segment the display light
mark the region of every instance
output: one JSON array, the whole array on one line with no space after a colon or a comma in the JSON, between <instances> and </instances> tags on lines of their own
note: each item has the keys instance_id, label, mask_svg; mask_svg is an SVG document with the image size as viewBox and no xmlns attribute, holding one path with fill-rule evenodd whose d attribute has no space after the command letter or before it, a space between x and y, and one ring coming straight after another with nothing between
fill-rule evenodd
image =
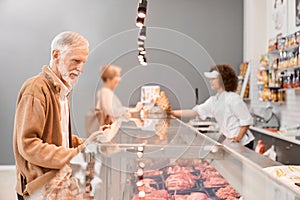
<instances>
[{"instance_id":1,"label":"display light","mask_svg":"<svg viewBox=\"0 0 300 200\"><path fill-rule=\"evenodd\" d=\"M138 163L138 164L140 168L143 168L141 169L145 168L145 163L141 161Z\"/></svg>"},{"instance_id":2,"label":"display light","mask_svg":"<svg viewBox=\"0 0 300 200\"><path fill-rule=\"evenodd\" d=\"M137 41L138 45L144 45L145 44L144 40L143 40L139 38L138 39L138 43Z\"/></svg>"},{"instance_id":3,"label":"display light","mask_svg":"<svg viewBox=\"0 0 300 200\"><path fill-rule=\"evenodd\" d=\"M144 25L144 18L137 17L136 21L136 25L137 27L142 28Z\"/></svg>"},{"instance_id":4,"label":"display light","mask_svg":"<svg viewBox=\"0 0 300 200\"><path fill-rule=\"evenodd\" d=\"M139 4L138 11L138 17L143 18L147 17L146 16L147 6L147 0L141 0Z\"/></svg>"},{"instance_id":5,"label":"display light","mask_svg":"<svg viewBox=\"0 0 300 200\"><path fill-rule=\"evenodd\" d=\"M138 39L145 40L146 40L146 26L142 26L139 32L139 34Z\"/></svg>"},{"instance_id":6,"label":"display light","mask_svg":"<svg viewBox=\"0 0 300 200\"><path fill-rule=\"evenodd\" d=\"M140 187L144 185L143 181L141 180L140 180L136 183L137 187Z\"/></svg>"},{"instance_id":7,"label":"display light","mask_svg":"<svg viewBox=\"0 0 300 200\"><path fill-rule=\"evenodd\" d=\"M140 158L144 157L143 156L143 153L141 152L137 152L137 156Z\"/></svg>"},{"instance_id":8,"label":"display light","mask_svg":"<svg viewBox=\"0 0 300 200\"><path fill-rule=\"evenodd\" d=\"M147 64L146 58L144 57L145 58L141 61L140 62L141 65L146 66Z\"/></svg>"},{"instance_id":9,"label":"display light","mask_svg":"<svg viewBox=\"0 0 300 200\"><path fill-rule=\"evenodd\" d=\"M140 61L144 59L144 55L140 54L138 56L138 60Z\"/></svg>"},{"instance_id":10,"label":"display light","mask_svg":"<svg viewBox=\"0 0 300 200\"><path fill-rule=\"evenodd\" d=\"M138 57L139 62L142 63L140 62L144 61L144 57L146 56L142 55Z\"/></svg>"},{"instance_id":11,"label":"display light","mask_svg":"<svg viewBox=\"0 0 300 200\"><path fill-rule=\"evenodd\" d=\"M140 167L137 171L137 175L140 176L142 176L144 173L143 169L140 169Z\"/></svg>"},{"instance_id":12,"label":"display light","mask_svg":"<svg viewBox=\"0 0 300 200\"><path fill-rule=\"evenodd\" d=\"M145 49L144 45L139 45L138 48L139 51L145 51Z\"/></svg>"},{"instance_id":13,"label":"display light","mask_svg":"<svg viewBox=\"0 0 300 200\"><path fill-rule=\"evenodd\" d=\"M144 151L144 147L142 146L138 146L137 150L143 152Z\"/></svg>"},{"instance_id":14,"label":"display light","mask_svg":"<svg viewBox=\"0 0 300 200\"><path fill-rule=\"evenodd\" d=\"M138 53L144 55L146 54L146 50L145 49L141 51Z\"/></svg>"},{"instance_id":15,"label":"display light","mask_svg":"<svg viewBox=\"0 0 300 200\"><path fill-rule=\"evenodd\" d=\"M138 194L139 198L144 198L146 195L145 191L140 191Z\"/></svg>"}]
</instances>

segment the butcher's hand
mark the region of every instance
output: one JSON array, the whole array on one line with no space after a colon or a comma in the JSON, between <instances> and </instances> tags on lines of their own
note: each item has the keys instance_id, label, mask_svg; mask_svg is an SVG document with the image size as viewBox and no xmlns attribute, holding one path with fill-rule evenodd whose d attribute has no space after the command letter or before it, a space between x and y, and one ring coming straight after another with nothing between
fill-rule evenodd
<instances>
[{"instance_id":1,"label":"butcher's hand","mask_svg":"<svg viewBox=\"0 0 300 200\"><path fill-rule=\"evenodd\" d=\"M100 129L94 132L85 140L83 144L84 146L85 147L97 139L98 136L103 135L104 131L104 130L109 129L110 129L110 125L104 125L100 127Z\"/></svg>"},{"instance_id":2,"label":"butcher's hand","mask_svg":"<svg viewBox=\"0 0 300 200\"><path fill-rule=\"evenodd\" d=\"M142 110L144 106L142 102L139 102L137 103L135 108L137 112L141 111Z\"/></svg>"}]
</instances>

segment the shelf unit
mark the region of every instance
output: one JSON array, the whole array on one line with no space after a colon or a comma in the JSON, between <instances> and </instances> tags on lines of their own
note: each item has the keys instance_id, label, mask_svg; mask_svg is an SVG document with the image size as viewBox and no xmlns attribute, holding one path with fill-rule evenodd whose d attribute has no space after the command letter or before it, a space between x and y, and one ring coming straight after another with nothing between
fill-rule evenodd
<instances>
[{"instance_id":1,"label":"shelf unit","mask_svg":"<svg viewBox=\"0 0 300 200\"><path fill-rule=\"evenodd\" d=\"M294 71L300 69L300 66L296 65L298 66L290 67L291 68L277 69L277 71L278 73L290 71Z\"/></svg>"},{"instance_id":2,"label":"shelf unit","mask_svg":"<svg viewBox=\"0 0 300 200\"><path fill-rule=\"evenodd\" d=\"M274 46L278 49L272 49L266 54L262 56L261 65L264 65L258 71L258 82L258 86L260 90L260 100L267 102L278 102L282 103L286 100L285 96L286 96L285 92L288 90L300 87L300 32L297 32L284 37L280 36L276 37L276 43L268 46Z\"/></svg>"},{"instance_id":3,"label":"shelf unit","mask_svg":"<svg viewBox=\"0 0 300 200\"><path fill-rule=\"evenodd\" d=\"M269 54L278 55L283 53L284 52L289 52L294 50L298 48L299 50L300 46L299 44L295 45L294 46L283 49L278 50L278 49L270 51L270 52L267 53Z\"/></svg>"},{"instance_id":4,"label":"shelf unit","mask_svg":"<svg viewBox=\"0 0 300 200\"><path fill-rule=\"evenodd\" d=\"M299 90L300 92L300 87L296 88L281 88L278 90L284 91L291 90L298 91Z\"/></svg>"}]
</instances>

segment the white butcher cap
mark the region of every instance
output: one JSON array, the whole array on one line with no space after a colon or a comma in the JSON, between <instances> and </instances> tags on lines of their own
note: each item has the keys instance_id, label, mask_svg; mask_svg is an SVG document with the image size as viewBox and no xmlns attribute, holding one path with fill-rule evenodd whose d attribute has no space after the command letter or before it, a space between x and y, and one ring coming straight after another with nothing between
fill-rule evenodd
<instances>
[{"instance_id":1,"label":"white butcher cap","mask_svg":"<svg viewBox=\"0 0 300 200\"><path fill-rule=\"evenodd\" d=\"M214 70L210 72L204 72L205 77L210 78L217 78L219 74L219 72L215 70Z\"/></svg>"}]
</instances>

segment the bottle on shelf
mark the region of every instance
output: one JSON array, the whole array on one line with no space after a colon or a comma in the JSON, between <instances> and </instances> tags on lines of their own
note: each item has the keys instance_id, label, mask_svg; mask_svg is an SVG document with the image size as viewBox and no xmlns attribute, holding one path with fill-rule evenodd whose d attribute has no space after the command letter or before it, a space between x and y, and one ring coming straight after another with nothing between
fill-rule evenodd
<instances>
[{"instance_id":1,"label":"bottle on shelf","mask_svg":"<svg viewBox=\"0 0 300 200\"><path fill-rule=\"evenodd\" d=\"M300 31L297 31L295 34L296 43L299 44L300 44Z\"/></svg>"},{"instance_id":2,"label":"bottle on shelf","mask_svg":"<svg viewBox=\"0 0 300 200\"><path fill-rule=\"evenodd\" d=\"M284 84L285 72L283 71L281 71L279 76L279 80L278 83L279 81L279 86L280 88L284 88Z\"/></svg>"},{"instance_id":3,"label":"bottle on shelf","mask_svg":"<svg viewBox=\"0 0 300 200\"><path fill-rule=\"evenodd\" d=\"M289 88L293 88L294 78L294 72L292 71L290 71L290 77Z\"/></svg>"},{"instance_id":4,"label":"bottle on shelf","mask_svg":"<svg viewBox=\"0 0 300 200\"><path fill-rule=\"evenodd\" d=\"M273 83L273 70L270 69L268 72L269 72L268 85L269 87L273 87L274 86Z\"/></svg>"},{"instance_id":5,"label":"bottle on shelf","mask_svg":"<svg viewBox=\"0 0 300 200\"><path fill-rule=\"evenodd\" d=\"M293 84L293 88L298 88L300 86L299 77L300 73L300 69L299 68L295 68L297 69L294 69L294 77Z\"/></svg>"},{"instance_id":6,"label":"bottle on shelf","mask_svg":"<svg viewBox=\"0 0 300 200\"><path fill-rule=\"evenodd\" d=\"M285 45L285 37L281 37L279 36L277 40L277 49L281 51L282 50L284 49Z\"/></svg>"},{"instance_id":7,"label":"bottle on shelf","mask_svg":"<svg viewBox=\"0 0 300 200\"><path fill-rule=\"evenodd\" d=\"M286 88L290 88L291 82L291 75L290 71L287 71L285 78L285 82L283 86L283 88L288 89Z\"/></svg>"},{"instance_id":8,"label":"bottle on shelf","mask_svg":"<svg viewBox=\"0 0 300 200\"><path fill-rule=\"evenodd\" d=\"M297 66L300 66L300 45L299 48L298 47L296 53L297 51Z\"/></svg>"},{"instance_id":9,"label":"bottle on shelf","mask_svg":"<svg viewBox=\"0 0 300 200\"><path fill-rule=\"evenodd\" d=\"M285 90L279 90L278 93L278 102L281 103L286 101L286 94Z\"/></svg>"}]
</instances>

